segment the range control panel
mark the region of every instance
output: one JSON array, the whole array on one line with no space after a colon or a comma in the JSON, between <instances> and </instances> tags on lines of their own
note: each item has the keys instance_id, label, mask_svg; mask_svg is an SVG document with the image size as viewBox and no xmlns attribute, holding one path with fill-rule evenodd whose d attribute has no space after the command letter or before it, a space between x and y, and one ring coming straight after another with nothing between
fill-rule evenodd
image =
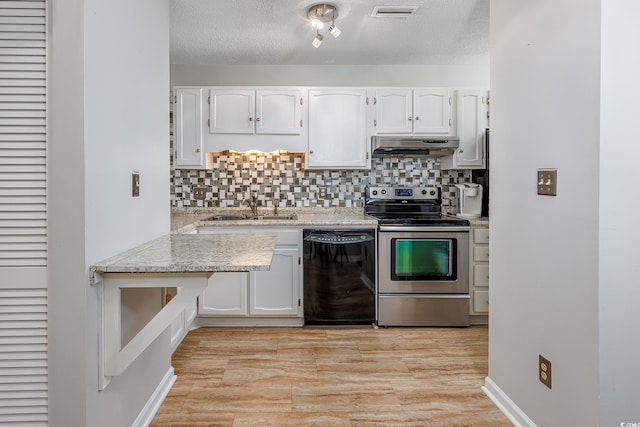
<instances>
[{"instance_id":1,"label":"range control panel","mask_svg":"<svg viewBox=\"0 0 640 427\"><path fill-rule=\"evenodd\" d=\"M440 200L440 190L436 187L429 187L425 186L411 187L377 186L375 187L368 187L366 191L366 198L371 199L398 200Z\"/></svg>"}]
</instances>

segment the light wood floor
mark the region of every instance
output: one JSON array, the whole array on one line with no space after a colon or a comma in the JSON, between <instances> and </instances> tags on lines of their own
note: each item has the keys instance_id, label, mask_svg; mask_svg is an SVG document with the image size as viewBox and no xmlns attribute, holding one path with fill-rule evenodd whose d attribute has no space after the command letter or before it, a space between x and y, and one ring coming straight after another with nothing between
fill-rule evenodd
<instances>
[{"instance_id":1,"label":"light wood floor","mask_svg":"<svg viewBox=\"0 0 640 427\"><path fill-rule=\"evenodd\" d=\"M178 378L151 425L155 427L166 426L338 426L508 426L512 425L481 390L487 371L487 327L453 328L402 328L377 329L370 328L203 328L190 332L174 355L173 364Z\"/></svg>"}]
</instances>

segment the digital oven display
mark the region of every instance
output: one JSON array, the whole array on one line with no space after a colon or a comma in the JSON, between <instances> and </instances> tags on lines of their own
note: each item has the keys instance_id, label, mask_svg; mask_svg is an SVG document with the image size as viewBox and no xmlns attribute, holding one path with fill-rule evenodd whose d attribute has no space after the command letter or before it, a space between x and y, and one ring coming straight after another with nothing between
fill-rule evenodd
<instances>
[{"instance_id":1,"label":"digital oven display","mask_svg":"<svg viewBox=\"0 0 640 427\"><path fill-rule=\"evenodd\" d=\"M402 196L409 197L413 196L413 189L409 188L399 188L395 189L395 196Z\"/></svg>"}]
</instances>

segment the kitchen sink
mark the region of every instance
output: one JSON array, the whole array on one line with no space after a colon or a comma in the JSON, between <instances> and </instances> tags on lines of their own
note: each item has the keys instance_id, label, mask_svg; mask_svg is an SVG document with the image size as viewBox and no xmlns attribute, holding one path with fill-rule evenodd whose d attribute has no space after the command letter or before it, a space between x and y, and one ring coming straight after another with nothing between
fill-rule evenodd
<instances>
[{"instance_id":1,"label":"kitchen sink","mask_svg":"<svg viewBox=\"0 0 640 427\"><path fill-rule=\"evenodd\" d=\"M203 219L203 221L231 221L254 220L296 220L298 215L292 214L285 214L281 215L275 214L277 215L258 215L254 216L238 215L216 215Z\"/></svg>"},{"instance_id":2,"label":"kitchen sink","mask_svg":"<svg viewBox=\"0 0 640 427\"><path fill-rule=\"evenodd\" d=\"M249 219L258 220L295 220L297 219L297 215L293 214L283 215L279 215L275 214L277 215L260 215L249 217Z\"/></svg>"},{"instance_id":3,"label":"kitchen sink","mask_svg":"<svg viewBox=\"0 0 640 427\"><path fill-rule=\"evenodd\" d=\"M205 221L231 221L244 220L248 219L248 217L244 215L213 215L215 216L208 217L202 220Z\"/></svg>"}]
</instances>

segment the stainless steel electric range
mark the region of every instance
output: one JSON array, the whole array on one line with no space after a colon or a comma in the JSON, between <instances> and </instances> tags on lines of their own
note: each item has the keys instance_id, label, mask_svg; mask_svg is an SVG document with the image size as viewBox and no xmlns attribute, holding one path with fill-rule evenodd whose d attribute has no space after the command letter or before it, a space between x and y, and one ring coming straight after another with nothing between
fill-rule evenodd
<instances>
[{"instance_id":1,"label":"stainless steel electric range","mask_svg":"<svg viewBox=\"0 0 640 427\"><path fill-rule=\"evenodd\" d=\"M436 187L371 186L365 189L365 213L378 219L378 244L377 280L378 324L382 326L469 326L469 221L442 214L440 189Z\"/></svg>"}]
</instances>

